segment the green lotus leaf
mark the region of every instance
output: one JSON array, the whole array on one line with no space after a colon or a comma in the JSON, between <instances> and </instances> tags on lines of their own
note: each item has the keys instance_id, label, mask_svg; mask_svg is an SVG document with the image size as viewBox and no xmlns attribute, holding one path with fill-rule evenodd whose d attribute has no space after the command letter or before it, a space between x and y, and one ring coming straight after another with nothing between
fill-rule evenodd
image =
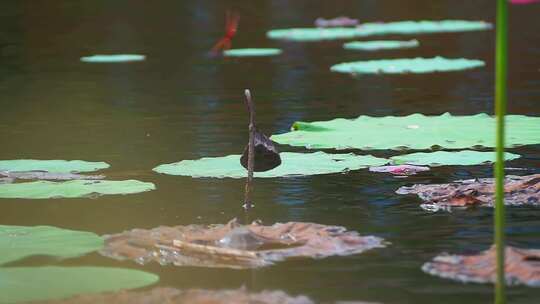
<instances>
[{"instance_id":1,"label":"green lotus leaf","mask_svg":"<svg viewBox=\"0 0 540 304\"><path fill-rule=\"evenodd\" d=\"M296 176L324 174L335 173L364 168L371 166L378 166L388 163L388 159L377 158L370 155L361 156L353 154L330 154L322 152L310 153L302 153L282 152L280 154L282 161L281 165L271 170L264 172L255 172L253 176L268 178L273 177ZM175 163L161 165L153 169L154 171L165 174L198 177L212 177L221 178L226 177L239 178L246 177L247 171L240 164L240 155L229 155L229 156L209 158L203 158L196 160L186 160Z\"/></svg>"},{"instance_id":2,"label":"green lotus leaf","mask_svg":"<svg viewBox=\"0 0 540 304\"><path fill-rule=\"evenodd\" d=\"M431 166L454 165L478 165L495 162L495 152L483 152L466 150L468 151L460 151L454 152L444 151L440 151L425 153L421 152L395 156L390 158L394 164L425 165ZM513 160L521 157L520 155L506 152L504 155L506 161Z\"/></svg>"},{"instance_id":3,"label":"green lotus leaf","mask_svg":"<svg viewBox=\"0 0 540 304\"><path fill-rule=\"evenodd\" d=\"M418 40L414 40L404 41L391 40L369 41L355 41L346 43L343 45L344 49L353 50L369 51L373 51L391 49L415 48L419 46Z\"/></svg>"},{"instance_id":4,"label":"green lotus leaf","mask_svg":"<svg viewBox=\"0 0 540 304\"><path fill-rule=\"evenodd\" d=\"M271 139L276 142L295 146L304 146L311 149L321 149L325 148L374 150L381 149L428 149L437 146L448 149L464 149L478 146L489 147L495 147L495 119L487 114L480 114L468 116L456 116L446 113L439 116L427 116L420 114L414 114L407 116L393 116L379 117L361 116L355 119L347 119L339 118L328 121L314 122L294 122L291 132L272 136ZM506 147L512 147L530 144L540 144L540 117L535 117L520 115L506 115L507 131L505 143Z\"/></svg>"},{"instance_id":5,"label":"green lotus leaf","mask_svg":"<svg viewBox=\"0 0 540 304\"><path fill-rule=\"evenodd\" d=\"M229 57L253 57L272 56L279 55L283 52L279 49L273 48L246 48L242 49L233 49L225 50L223 53L224 56Z\"/></svg>"},{"instance_id":6,"label":"green lotus leaf","mask_svg":"<svg viewBox=\"0 0 540 304\"><path fill-rule=\"evenodd\" d=\"M59 198L72 198L85 197L97 195L126 194L138 193L153 190L155 189L155 185L151 183L134 180L115 181L103 180L73 180L63 182L41 181L18 183L4 184L0 184L0 198L15 198L36 199Z\"/></svg>"},{"instance_id":7,"label":"green lotus leaf","mask_svg":"<svg viewBox=\"0 0 540 304\"><path fill-rule=\"evenodd\" d=\"M354 62L342 63L331 66L330 70L336 72L354 74L395 74L418 73L423 73L442 72L463 70L481 67L485 65L484 61L459 58L461 59L449 59L441 57L436 57L432 58L397 59L380 60L358 61Z\"/></svg>"},{"instance_id":8,"label":"green lotus leaf","mask_svg":"<svg viewBox=\"0 0 540 304\"><path fill-rule=\"evenodd\" d=\"M119 63L124 62L143 61L146 59L146 55L128 54L118 54L114 55L95 55L83 57L79 58L82 62L93 63Z\"/></svg>"},{"instance_id":9,"label":"green lotus leaf","mask_svg":"<svg viewBox=\"0 0 540 304\"><path fill-rule=\"evenodd\" d=\"M46 160L24 159L20 159L16 160L0 160L0 171L15 171L19 172L28 171L46 171L52 173L64 173L87 172L95 171L107 168L111 165L104 162L91 162L79 160Z\"/></svg>"},{"instance_id":10,"label":"green lotus leaf","mask_svg":"<svg viewBox=\"0 0 540 304\"><path fill-rule=\"evenodd\" d=\"M441 21L405 21L382 23L365 23L355 27L317 28L304 28L276 29L267 32L267 37L271 39L276 39L298 41L314 41L344 39L348 39L378 35L409 34L420 34L450 32L459 32L483 30L491 29L492 25L486 22L480 21L450 20L443 20Z\"/></svg>"},{"instance_id":11,"label":"green lotus leaf","mask_svg":"<svg viewBox=\"0 0 540 304\"><path fill-rule=\"evenodd\" d=\"M12 267L0 268L0 303L13 303L42 300L49 300L65 298L80 294L86 294L137 288L153 284L159 280L158 276L150 273L130 269L95 267Z\"/></svg>"},{"instance_id":12,"label":"green lotus leaf","mask_svg":"<svg viewBox=\"0 0 540 304\"><path fill-rule=\"evenodd\" d=\"M31 227L21 226L10 226L0 225L0 246L2 253L0 256L0 265L35 255L48 255L62 258L77 257L93 251L99 250L103 245L103 239L99 236L90 232L79 231L63 229L49 226L35 226Z\"/></svg>"}]
</instances>

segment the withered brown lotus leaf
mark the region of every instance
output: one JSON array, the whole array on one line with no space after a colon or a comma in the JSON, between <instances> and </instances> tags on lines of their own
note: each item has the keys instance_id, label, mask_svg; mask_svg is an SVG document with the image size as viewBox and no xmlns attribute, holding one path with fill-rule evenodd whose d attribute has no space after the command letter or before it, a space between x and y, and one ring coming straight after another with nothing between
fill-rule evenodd
<instances>
[{"instance_id":1,"label":"withered brown lotus leaf","mask_svg":"<svg viewBox=\"0 0 540 304\"><path fill-rule=\"evenodd\" d=\"M395 193L402 194L416 194L425 202L424 207L431 209L454 207L466 207L476 205L493 207L494 203L494 178L481 178L483 179L463 180L459 180L452 183L444 184L416 184L412 186L399 188ZM525 176L514 176L510 175L505 178L505 196L504 200L506 205L540 205L540 174L534 174Z\"/></svg>"},{"instance_id":2,"label":"withered brown lotus leaf","mask_svg":"<svg viewBox=\"0 0 540 304\"><path fill-rule=\"evenodd\" d=\"M424 264L422 270L427 273L438 276L463 282L487 283L491 283L495 282L496 276L496 256L495 245L491 248L476 255L451 255L444 253L436 257L430 262ZM507 246L505 250L505 271L506 281L508 285L526 285L534 287L540 287L540 249L523 249Z\"/></svg>"},{"instance_id":3,"label":"withered brown lotus leaf","mask_svg":"<svg viewBox=\"0 0 540 304\"><path fill-rule=\"evenodd\" d=\"M235 219L224 225L213 225L209 226L199 225L178 226L172 227L162 226L148 230L142 229L135 229L118 234L105 236L105 247L100 251L102 255L121 260L128 259L144 264L154 260L162 265L171 264L179 266L221 267L234 268L251 268L267 266L279 261L295 258L322 258L334 255L353 255L373 248L386 247L383 239L373 236L360 236L356 231L348 231L343 227L299 222L277 223L271 226L265 226L256 222L249 225L240 225Z\"/></svg>"},{"instance_id":4,"label":"withered brown lotus leaf","mask_svg":"<svg viewBox=\"0 0 540 304\"><path fill-rule=\"evenodd\" d=\"M263 291L255 293L251 293L243 288L232 290L205 290L199 289L181 290L173 288L163 287L158 287L150 290L142 291L123 291L111 293L105 293L93 295L82 295L62 300L56 301L41 302L39 303L60 304L108 304L112 303L119 304L160 304L164 303L173 304L246 304L250 303L265 304L312 304L315 302L304 296L300 296L292 297L281 291Z\"/></svg>"}]
</instances>

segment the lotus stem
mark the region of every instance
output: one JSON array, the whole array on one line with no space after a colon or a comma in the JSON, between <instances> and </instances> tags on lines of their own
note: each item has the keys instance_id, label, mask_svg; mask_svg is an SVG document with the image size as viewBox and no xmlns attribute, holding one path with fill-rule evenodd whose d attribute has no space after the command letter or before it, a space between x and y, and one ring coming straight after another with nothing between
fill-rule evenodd
<instances>
[{"instance_id":1,"label":"lotus stem","mask_svg":"<svg viewBox=\"0 0 540 304\"><path fill-rule=\"evenodd\" d=\"M496 39L496 76L495 99L496 129L496 151L495 176L496 182L495 201L494 240L496 248L496 258L497 272L495 288L495 304L506 304L505 285L505 217L504 194L504 146L505 124L505 117L507 98L507 23L508 16L507 0L497 0Z\"/></svg>"},{"instance_id":2,"label":"lotus stem","mask_svg":"<svg viewBox=\"0 0 540 304\"><path fill-rule=\"evenodd\" d=\"M246 103L249 114L249 132L248 155L248 174L246 182L245 189L244 203L243 207L247 210L253 207L251 199L251 195L253 176L255 155L254 154L255 122L255 112L254 105L252 101L250 90L246 89L245 91Z\"/></svg>"}]
</instances>

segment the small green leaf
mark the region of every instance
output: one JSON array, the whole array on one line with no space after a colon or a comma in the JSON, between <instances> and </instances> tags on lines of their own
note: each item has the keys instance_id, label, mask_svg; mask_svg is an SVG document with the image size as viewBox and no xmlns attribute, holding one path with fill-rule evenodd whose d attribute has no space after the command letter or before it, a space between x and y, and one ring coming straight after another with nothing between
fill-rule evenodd
<instances>
[{"instance_id":1,"label":"small green leaf","mask_svg":"<svg viewBox=\"0 0 540 304\"><path fill-rule=\"evenodd\" d=\"M41 181L18 183L4 184L0 184L0 198L18 198L35 199L58 198L73 198L84 197L94 195L127 194L138 193L153 190L155 189L155 184L151 183L134 180L115 181L103 180L73 180L63 182Z\"/></svg>"},{"instance_id":2,"label":"small green leaf","mask_svg":"<svg viewBox=\"0 0 540 304\"><path fill-rule=\"evenodd\" d=\"M294 131L272 136L272 140L281 144L287 144L295 146L304 146L311 149L322 149L326 148L375 150L382 149L429 149L435 146L447 149L464 149L477 146L490 147L495 147L495 135L493 131L495 127L495 119L487 114L480 114L468 116L453 116L447 113L439 116L427 116L420 114L414 114L407 116L395 116L379 117L361 116L355 119L347 119L339 118L327 121L294 123ZM505 142L507 147L513 147L521 145L540 144L540 117L517 115L506 115L506 121L508 128Z\"/></svg>"},{"instance_id":3,"label":"small green leaf","mask_svg":"<svg viewBox=\"0 0 540 304\"><path fill-rule=\"evenodd\" d=\"M419 46L418 40L414 39L415 40L403 41L390 40L372 41L355 41L346 43L343 45L344 49L352 50L369 51L373 51L391 49L395 49L414 48Z\"/></svg>"},{"instance_id":4,"label":"small green leaf","mask_svg":"<svg viewBox=\"0 0 540 304\"><path fill-rule=\"evenodd\" d=\"M50 267L14 267L0 268L0 303L14 303L31 301L61 299L80 294L96 293L126 289L138 288L156 283L160 278L153 274L135 270L116 268L94 267Z\"/></svg>"},{"instance_id":5,"label":"small green leaf","mask_svg":"<svg viewBox=\"0 0 540 304\"><path fill-rule=\"evenodd\" d=\"M448 151L437 151L435 152L425 153L421 152L395 156L390 158L395 164L426 165L431 166L454 165L478 165L495 162L495 152L465 151L450 152ZM520 157L520 155L509 153L505 153L505 160L507 161L516 159Z\"/></svg>"},{"instance_id":6,"label":"small green leaf","mask_svg":"<svg viewBox=\"0 0 540 304\"><path fill-rule=\"evenodd\" d=\"M229 57L251 57L274 56L279 55L283 52L279 49L271 48L247 48L243 49L233 49L225 50L223 53L224 56Z\"/></svg>"},{"instance_id":7,"label":"small green leaf","mask_svg":"<svg viewBox=\"0 0 540 304\"><path fill-rule=\"evenodd\" d=\"M53 173L65 173L86 172L90 172L108 168L109 164L102 162L91 162L79 160L46 160L24 159L20 159L16 160L0 160L0 171L15 171L19 172L26 171L45 171Z\"/></svg>"},{"instance_id":8,"label":"small green leaf","mask_svg":"<svg viewBox=\"0 0 540 304\"><path fill-rule=\"evenodd\" d=\"M328 154L323 152L309 153L302 153L282 152L280 154L282 161L281 165L271 170L264 172L254 172L254 177L263 177L268 178L273 177L296 176L324 174L335 173L365 168L369 166L377 166L386 164L389 160L366 155L362 156L353 154ZM186 160L175 163L161 165L153 169L154 171L165 174L198 177L214 177L221 178L225 177L242 178L246 176L247 172L240 164L240 155L229 155L229 156L210 158L204 158L196 160Z\"/></svg>"},{"instance_id":9,"label":"small green leaf","mask_svg":"<svg viewBox=\"0 0 540 304\"><path fill-rule=\"evenodd\" d=\"M124 62L143 61L146 59L146 55L130 54L118 54L114 55L95 55L83 57L79 58L82 62L93 63L119 63Z\"/></svg>"},{"instance_id":10,"label":"small green leaf","mask_svg":"<svg viewBox=\"0 0 540 304\"><path fill-rule=\"evenodd\" d=\"M446 72L470 69L485 66L484 62L480 60L474 60L461 58L459 59L449 59L441 57L436 57L432 58L397 59L380 60L358 61L354 62L342 63L331 66L330 70L334 72L353 74L395 74L418 73Z\"/></svg>"},{"instance_id":11,"label":"small green leaf","mask_svg":"<svg viewBox=\"0 0 540 304\"><path fill-rule=\"evenodd\" d=\"M0 256L0 265L35 255L48 255L62 258L77 257L93 251L99 250L103 245L103 239L99 236L90 232L79 231L63 229L49 226L35 226L31 227L19 226L10 226L0 225L0 249L2 253Z\"/></svg>"}]
</instances>

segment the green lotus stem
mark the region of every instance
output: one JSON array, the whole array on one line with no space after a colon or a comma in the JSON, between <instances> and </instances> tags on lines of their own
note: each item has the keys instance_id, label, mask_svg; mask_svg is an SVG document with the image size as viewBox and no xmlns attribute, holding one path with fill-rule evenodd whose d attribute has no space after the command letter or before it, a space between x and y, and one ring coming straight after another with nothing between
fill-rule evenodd
<instances>
[{"instance_id":1,"label":"green lotus stem","mask_svg":"<svg viewBox=\"0 0 540 304\"><path fill-rule=\"evenodd\" d=\"M497 275L495 289L495 304L501 304L506 303L505 288L505 237L504 232L505 228L504 183L504 151L505 117L507 93L507 23L508 16L507 0L497 0L496 51L496 77L495 100L495 111L497 124L496 129L496 161L495 168L496 188L494 230L494 240L496 248L496 255Z\"/></svg>"}]
</instances>

